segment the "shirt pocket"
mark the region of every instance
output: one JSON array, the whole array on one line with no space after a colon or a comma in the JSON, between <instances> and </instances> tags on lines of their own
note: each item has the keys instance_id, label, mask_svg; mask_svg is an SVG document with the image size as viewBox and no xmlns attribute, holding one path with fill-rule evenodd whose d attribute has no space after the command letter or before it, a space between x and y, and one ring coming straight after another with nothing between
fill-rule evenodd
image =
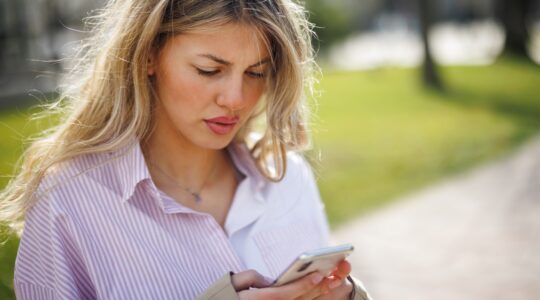
<instances>
[{"instance_id":1,"label":"shirt pocket","mask_svg":"<svg viewBox=\"0 0 540 300\"><path fill-rule=\"evenodd\" d=\"M254 241L258 248L262 258L272 277L277 278L302 252L316 249L325 246L324 238L320 228L315 221L310 220L303 222L299 222L288 225L261 231L253 236Z\"/></svg>"}]
</instances>

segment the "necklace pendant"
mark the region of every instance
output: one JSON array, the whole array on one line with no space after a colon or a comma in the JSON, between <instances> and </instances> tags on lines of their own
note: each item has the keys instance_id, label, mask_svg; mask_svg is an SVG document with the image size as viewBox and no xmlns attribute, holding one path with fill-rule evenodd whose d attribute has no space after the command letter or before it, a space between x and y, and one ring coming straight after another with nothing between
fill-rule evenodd
<instances>
[{"instance_id":1,"label":"necklace pendant","mask_svg":"<svg viewBox=\"0 0 540 300\"><path fill-rule=\"evenodd\" d=\"M199 203L200 203L202 199L200 195L197 193L193 192L191 193L193 197L194 197L196 202Z\"/></svg>"}]
</instances>

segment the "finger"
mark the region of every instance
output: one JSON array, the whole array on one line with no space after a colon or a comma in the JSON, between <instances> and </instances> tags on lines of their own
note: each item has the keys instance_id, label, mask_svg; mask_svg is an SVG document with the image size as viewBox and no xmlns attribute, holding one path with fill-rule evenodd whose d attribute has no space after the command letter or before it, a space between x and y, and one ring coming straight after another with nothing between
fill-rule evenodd
<instances>
[{"instance_id":1,"label":"finger","mask_svg":"<svg viewBox=\"0 0 540 300\"><path fill-rule=\"evenodd\" d=\"M348 261L344 260L342 260L338 265L336 270L331 274L341 279L345 279L350 273L352 269L350 264Z\"/></svg>"},{"instance_id":2,"label":"finger","mask_svg":"<svg viewBox=\"0 0 540 300\"><path fill-rule=\"evenodd\" d=\"M344 285L344 281L346 281L334 276L329 276L331 277L326 277L323 281L312 290L303 296L297 299L305 300L310 299L308 300L314 299L327 294L332 293L331 295L334 295L334 290L338 289Z\"/></svg>"},{"instance_id":3,"label":"finger","mask_svg":"<svg viewBox=\"0 0 540 300\"><path fill-rule=\"evenodd\" d=\"M344 281L337 281L341 283L338 287L331 289L330 289L326 292L325 292L320 296L315 299L320 300L326 300L345 299L349 299L352 291L352 285L346 280L342 280Z\"/></svg>"},{"instance_id":4,"label":"finger","mask_svg":"<svg viewBox=\"0 0 540 300\"><path fill-rule=\"evenodd\" d=\"M345 279L342 279L338 277L334 277L333 279L329 280L327 284L328 290L328 291L333 290L343 285L345 281Z\"/></svg>"},{"instance_id":5,"label":"finger","mask_svg":"<svg viewBox=\"0 0 540 300\"><path fill-rule=\"evenodd\" d=\"M231 280L234 287L236 291L244 290L253 287L260 288L267 287L271 285L272 281L271 279L265 277L259 273L254 270L249 270L241 272L232 275Z\"/></svg>"},{"instance_id":6,"label":"finger","mask_svg":"<svg viewBox=\"0 0 540 300\"><path fill-rule=\"evenodd\" d=\"M303 300L310 299L308 300L314 299L322 295L328 294L330 290L329 285L334 280L328 277L321 282L321 283L316 286L306 294L297 299Z\"/></svg>"},{"instance_id":7,"label":"finger","mask_svg":"<svg viewBox=\"0 0 540 300\"><path fill-rule=\"evenodd\" d=\"M299 297L293 299L298 300L311 300L315 299L320 296L324 294L323 289L326 286L322 283L320 283L304 294Z\"/></svg>"},{"instance_id":8,"label":"finger","mask_svg":"<svg viewBox=\"0 0 540 300\"><path fill-rule=\"evenodd\" d=\"M321 274L317 272L313 272L305 276L290 283L278 287L272 288L275 296L279 298L290 299L294 299L299 298L307 294L312 291L317 289L317 286L325 279Z\"/></svg>"}]
</instances>

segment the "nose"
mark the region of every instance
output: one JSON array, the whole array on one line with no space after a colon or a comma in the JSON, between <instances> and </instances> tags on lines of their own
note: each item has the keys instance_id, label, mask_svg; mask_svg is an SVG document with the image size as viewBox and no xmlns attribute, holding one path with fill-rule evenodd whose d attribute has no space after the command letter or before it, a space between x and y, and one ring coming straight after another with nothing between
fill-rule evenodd
<instances>
[{"instance_id":1,"label":"nose","mask_svg":"<svg viewBox=\"0 0 540 300\"><path fill-rule=\"evenodd\" d=\"M240 110L244 107L245 103L244 86L243 78L241 76L232 78L225 83L221 92L218 96L216 101L219 106L224 107L232 111L236 111Z\"/></svg>"}]
</instances>

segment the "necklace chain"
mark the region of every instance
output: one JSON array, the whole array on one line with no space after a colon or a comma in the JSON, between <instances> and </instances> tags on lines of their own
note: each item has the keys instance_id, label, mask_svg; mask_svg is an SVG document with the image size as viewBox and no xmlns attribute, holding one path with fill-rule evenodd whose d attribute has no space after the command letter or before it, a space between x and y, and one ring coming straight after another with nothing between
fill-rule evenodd
<instances>
[{"instance_id":1,"label":"necklace chain","mask_svg":"<svg viewBox=\"0 0 540 300\"><path fill-rule=\"evenodd\" d=\"M202 187L201 187L199 192L196 192L192 190L191 189L179 184L176 180L176 179L171 176L164 171L158 166L155 164L151 162L150 164L157 170L161 173L172 183L176 186L180 188L191 195L195 200L195 202L200 203L202 200L201 194L202 190L205 186L208 179L213 172L209 175L203 183Z\"/></svg>"}]
</instances>

